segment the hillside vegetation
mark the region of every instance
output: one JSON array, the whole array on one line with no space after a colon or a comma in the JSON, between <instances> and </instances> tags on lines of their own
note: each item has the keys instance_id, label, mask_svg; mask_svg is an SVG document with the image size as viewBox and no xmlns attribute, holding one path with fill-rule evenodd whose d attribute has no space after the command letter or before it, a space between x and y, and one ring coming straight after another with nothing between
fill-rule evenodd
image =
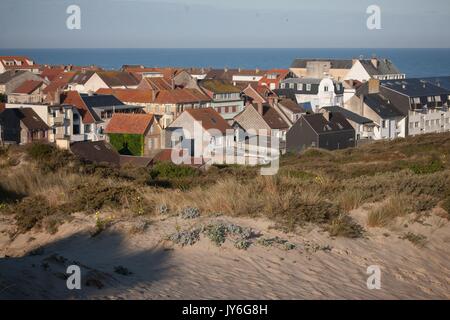
<instances>
[{"instance_id":1,"label":"hillside vegetation","mask_svg":"<svg viewBox=\"0 0 450 320\"><path fill-rule=\"evenodd\" d=\"M44 144L35 144L24 147L12 147L0 150L0 214L14 216L17 226L15 235L36 228L44 228L54 233L60 224L70 219L73 213L78 212L93 215L105 212L114 213L121 217L146 216L150 217L162 214L175 214L187 208L194 208L203 215L218 215L260 217L272 220L277 227L286 231L293 231L305 225L317 225L332 236L359 237L364 235L364 229L372 227L388 227L397 217L410 214L427 215L433 208L440 207L448 220L450 209L450 134L434 134L386 142L378 142L358 148L332 152L314 149L308 150L299 155L290 154L282 157L279 173L274 176L260 176L258 167L228 166L213 166L206 172L189 167L160 163L149 169L128 167L119 169L106 166L83 163L69 153ZM358 223L350 217L349 212L369 203L379 204L370 211L365 224Z\"/></svg>"}]
</instances>

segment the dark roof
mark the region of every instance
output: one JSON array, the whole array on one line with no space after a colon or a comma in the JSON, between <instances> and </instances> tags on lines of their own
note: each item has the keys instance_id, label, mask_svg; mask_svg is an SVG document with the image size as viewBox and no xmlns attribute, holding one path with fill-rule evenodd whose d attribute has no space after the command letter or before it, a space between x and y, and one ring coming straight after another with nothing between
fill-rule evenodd
<instances>
[{"instance_id":1,"label":"dark roof","mask_svg":"<svg viewBox=\"0 0 450 320\"><path fill-rule=\"evenodd\" d=\"M124 103L122 102L113 95L81 95L81 97L86 106L90 108L106 107L113 106L117 106L124 105Z\"/></svg>"},{"instance_id":2,"label":"dark roof","mask_svg":"<svg viewBox=\"0 0 450 320\"><path fill-rule=\"evenodd\" d=\"M290 99L294 101L296 101L296 97L295 92L297 92L293 89L274 89L273 91L276 95L280 97L284 97Z\"/></svg>"},{"instance_id":3,"label":"dark roof","mask_svg":"<svg viewBox=\"0 0 450 320\"><path fill-rule=\"evenodd\" d=\"M19 75L28 72L24 70L9 70L5 72L0 74L0 84L5 84L7 83L15 77Z\"/></svg>"},{"instance_id":4,"label":"dark roof","mask_svg":"<svg viewBox=\"0 0 450 320\"><path fill-rule=\"evenodd\" d=\"M434 77L422 78L421 80L427 81L428 82L438 87L440 87L445 89L450 90L450 76L443 76L441 77Z\"/></svg>"},{"instance_id":5,"label":"dark roof","mask_svg":"<svg viewBox=\"0 0 450 320\"><path fill-rule=\"evenodd\" d=\"M334 69L351 69L353 65L353 60L349 59L319 59L316 58L312 59L296 59L292 62L291 67L292 68L306 68L308 62L330 62L331 64L331 68Z\"/></svg>"},{"instance_id":6,"label":"dark roof","mask_svg":"<svg viewBox=\"0 0 450 320\"><path fill-rule=\"evenodd\" d=\"M364 96L364 103L369 107L383 119L397 117L403 117L404 115L386 98L382 94L378 93L376 94L371 94Z\"/></svg>"},{"instance_id":7,"label":"dark roof","mask_svg":"<svg viewBox=\"0 0 450 320\"><path fill-rule=\"evenodd\" d=\"M411 97L436 96L441 95L450 95L450 90L443 87L439 87L429 82L419 78L409 78L411 79L395 80L389 80L381 81L380 85L384 87L398 92L404 95Z\"/></svg>"},{"instance_id":8,"label":"dark roof","mask_svg":"<svg viewBox=\"0 0 450 320\"><path fill-rule=\"evenodd\" d=\"M11 113L15 115L28 129L29 130L48 130L50 129L48 125L37 115L33 109L29 108L7 108L1 113L5 115L8 113Z\"/></svg>"},{"instance_id":9,"label":"dark roof","mask_svg":"<svg viewBox=\"0 0 450 320\"><path fill-rule=\"evenodd\" d=\"M386 75L401 74L401 73L398 69L390 60L386 59L376 59L377 65L376 67L372 62L372 60L364 59L360 59L359 61L370 76L381 75Z\"/></svg>"},{"instance_id":10,"label":"dark roof","mask_svg":"<svg viewBox=\"0 0 450 320\"><path fill-rule=\"evenodd\" d=\"M315 132L319 134L323 134L333 132L338 132L348 130L355 130L340 112L335 113L331 112L330 115L330 120L328 121L323 114L315 114L303 115L304 120L312 127Z\"/></svg>"},{"instance_id":11,"label":"dark roof","mask_svg":"<svg viewBox=\"0 0 450 320\"><path fill-rule=\"evenodd\" d=\"M78 157L83 160L95 163L107 163L114 166L120 166L120 155L111 145L104 141L98 141L94 142L90 141L83 141L81 142L75 142L70 145L70 150Z\"/></svg>"},{"instance_id":12,"label":"dark roof","mask_svg":"<svg viewBox=\"0 0 450 320\"><path fill-rule=\"evenodd\" d=\"M304 113L306 110L294 100L286 98L279 100L278 103L278 104L284 107L294 113Z\"/></svg>"},{"instance_id":13,"label":"dark roof","mask_svg":"<svg viewBox=\"0 0 450 320\"><path fill-rule=\"evenodd\" d=\"M152 164L153 158L151 157L127 156L129 155L120 155L120 162L121 166L130 165L136 167L147 167Z\"/></svg>"},{"instance_id":14,"label":"dark roof","mask_svg":"<svg viewBox=\"0 0 450 320\"><path fill-rule=\"evenodd\" d=\"M96 71L81 71L74 75L72 79L69 81L72 83L76 83L82 85L83 85L92 77L95 72Z\"/></svg>"},{"instance_id":15,"label":"dark roof","mask_svg":"<svg viewBox=\"0 0 450 320\"><path fill-rule=\"evenodd\" d=\"M289 125L284 121L280 115L277 110L269 105L264 105L263 108L263 114L262 116L265 121L271 129L285 129L289 128Z\"/></svg>"},{"instance_id":16,"label":"dark roof","mask_svg":"<svg viewBox=\"0 0 450 320\"><path fill-rule=\"evenodd\" d=\"M341 107L337 106L330 106L326 107L321 108L332 113L338 112L342 114L345 118L359 124L365 124L372 123L373 121L369 119L359 115L351 111Z\"/></svg>"}]
</instances>

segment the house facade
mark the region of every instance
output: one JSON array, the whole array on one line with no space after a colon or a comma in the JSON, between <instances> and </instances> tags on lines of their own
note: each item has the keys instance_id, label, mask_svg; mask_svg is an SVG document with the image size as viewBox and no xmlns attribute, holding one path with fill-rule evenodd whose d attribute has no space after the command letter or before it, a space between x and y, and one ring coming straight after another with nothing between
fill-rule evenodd
<instances>
[{"instance_id":1,"label":"house facade","mask_svg":"<svg viewBox=\"0 0 450 320\"><path fill-rule=\"evenodd\" d=\"M335 150L355 147L355 130L341 113L326 112L324 113L320 113L304 115L295 123L287 133L287 151L297 153L309 148L320 148L330 150Z\"/></svg>"},{"instance_id":2,"label":"house facade","mask_svg":"<svg viewBox=\"0 0 450 320\"><path fill-rule=\"evenodd\" d=\"M436 133L450 131L450 90L442 86L438 86L429 81L417 78L415 79L405 79L397 81L382 81L380 84L380 93L393 103L397 108L406 118L406 135L416 135L430 133Z\"/></svg>"},{"instance_id":3,"label":"house facade","mask_svg":"<svg viewBox=\"0 0 450 320\"><path fill-rule=\"evenodd\" d=\"M206 108L202 109L187 109L166 128L165 143L166 148L173 149L180 149L185 150L184 154L190 158L204 159L208 161L219 162L223 161L223 155L234 148L234 131L230 125L223 119L219 113L212 108Z\"/></svg>"},{"instance_id":4,"label":"house facade","mask_svg":"<svg viewBox=\"0 0 450 320\"><path fill-rule=\"evenodd\" d=\"M30 80L38 81L42 81L42 78L35 74L29 71L21 70L8 70L0 75L0 94L4 94L8 95L12 92L24 82Z\"/></svg>"},{"instance_id":5,"label":"house facade","mask_svg":"<svg viewBox=\"0 0 450 320\"><path fill-rule=\"evenodd\" d=\"M377 140L393 139L406 136L406 117L398 108L396 104L380 92L379 81L372 79L359 88L356 93L345 105L345 109L346 109L368 119L372 120L374 124L372 139Z\"/></svg>"},{"instance_id":6,"label":"house facade","mask_svg":"<svg viewBox=\"0 0 450 320\"><path fill-rule=\"evenodd\" d=\"M203 91L212 99L211 106L213 108L227 121L232 122L233 118L238 114L243 111L244 107L244 102L241 96L241 90L237 87L233 85L229 82L224 80L202 80L199 84Z\"/></svg>"},{"instance_id":7,"label":"house facade","mask_svg":"<svg viewBox=\"0 0 450 320\"><path fill-rule=\"evenodd\" d=\"M21 103L23 104L28 103L33 104L40 103L44 101L44 90L47 84L43 81L37 80L27 80L11 92L8 96L8 103Z\"/></svg>"},{"instance_id":8,"label":"house facade","mask_svg":"<svg viewBox=\"0 0 450 320\"><path fill-rule=\"evenodd\" d=\"M342 82L337 82L330 78L324 78L320 79L316 78L292 78L281 81L280 85L281 95L283 95L283 90L289 90L295 95L297 103L303 103L310 102L314 112L318 112L319 109L328 106L343 106L343 100L344 88ZM276 91L277 95L278 91Z\"/></svg>"},{"instance_id":9,"label":"house facade","mask_svg":"<svg viewBox=\"0 0 450 320\"><path fill-rule=\"evenodd\" d=\"M133 114L115 113L109 122L105 130L108 137L107 139L121 155L142 156L149 156L157 154L162 147L161 140L161 128L158 122L152 114Z\"/></svg>"},{"instance_id":10,"label":"house facade","mask_svg":"<svg viewBox=\"0 0 450 320\"><path fill-rule=\"evenodd\" d=\"M406 75L400 72L396 66L389 59L383 59L373 58L371 59L363 59L353 60L353 66L349 71L344 79L347 80L356 80L362 82L368 81L369 79L386 80L396 80L405 79Z\"/></svg>"},{"instance_id":11,"label":"house facade","mask_svg":"<svg viewBox=\"0 0 450 320\"><path fill-rule=\"evenodd\" d=\"M36 74L39 73L39 65L38 65L31 59L27 57L23 56L0 56L0 73L3 73L10 70L15 70L15 71L19 70L28 71Z\"/></svg>"},{"instance_id":12,"label":"house facade","mask_svg":"<svg viewBox=\"0 0 450 320\"><path fill-rule=\"evenodd\" d=\"M48 132L50 128L48 126L31 108L7 108L2 112L0 114L0 140L4 143L26 144L38 141L48 141Z\"/></svg>"}]
</instances>

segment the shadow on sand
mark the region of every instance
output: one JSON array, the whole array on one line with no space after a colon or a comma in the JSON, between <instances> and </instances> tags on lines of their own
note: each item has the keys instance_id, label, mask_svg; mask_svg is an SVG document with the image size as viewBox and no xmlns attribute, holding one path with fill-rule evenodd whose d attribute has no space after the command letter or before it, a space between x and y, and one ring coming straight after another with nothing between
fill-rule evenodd
<instances>
[{"instance_id":1,"label":"shadow on sand","mask_svg":"<svg viewBox=\"0 0 450 320\"><path fill-rule=\"evenodd\" d=\"M117 232L110 232L106 231L94 238L87 232L79 233L38 248L19 258L4 257L0 259L0 299L116 299L132 297L139 298L158 298L152 290L152 283L159 281L165 277L169 267L167 261L171 253L163 248L156 248L152 250L138 250L124 246L124 235ZM78 265L81 270L81 290L69 290L66 285L67 269L71 265Z\"/></svg>"}]
</instances>

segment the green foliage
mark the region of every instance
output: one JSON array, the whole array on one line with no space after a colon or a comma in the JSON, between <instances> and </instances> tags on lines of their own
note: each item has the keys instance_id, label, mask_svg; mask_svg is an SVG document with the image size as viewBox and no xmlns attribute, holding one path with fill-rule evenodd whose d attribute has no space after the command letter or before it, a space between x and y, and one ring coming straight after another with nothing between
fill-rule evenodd
<instances>
[{"instance_id":1,"label":"green foliage","mask_svg":"<svg viewBox=\"0 0 450 320\"><path fill-rule=\"evenodd\" d=\"M140 156L144 156L144 136L136 134L118 134L109 134L110 142L119 153L125 155Z\"/></svg>"},{"instance_id":2,"label":"green foliage","mask_svg":"<svg viewBox=\"0 0 450 320\"><path fill-rule=\"evenodd\" d=\"M28 156L37 163L40 169L44 172L53 172L61 168L67 168L70 166L71 162L75 161L74 156L65 150L58 149L52 145L43 143L36 142L28 146L27 151Z\"/></svg>"},{"instance_id":3,"label":"green foliage","mask_svg":"<svg viewBox=\"0 0 450 320\"><path fill-rule=\"evenodd\" d=\"M411 165L410 169L416 174L424 175L425 174L430 174L438 172L443 170L444 166L442 162L439 158L435 157L430 161L425 163L420 163Z\"/></svg>"}]
</instances>

